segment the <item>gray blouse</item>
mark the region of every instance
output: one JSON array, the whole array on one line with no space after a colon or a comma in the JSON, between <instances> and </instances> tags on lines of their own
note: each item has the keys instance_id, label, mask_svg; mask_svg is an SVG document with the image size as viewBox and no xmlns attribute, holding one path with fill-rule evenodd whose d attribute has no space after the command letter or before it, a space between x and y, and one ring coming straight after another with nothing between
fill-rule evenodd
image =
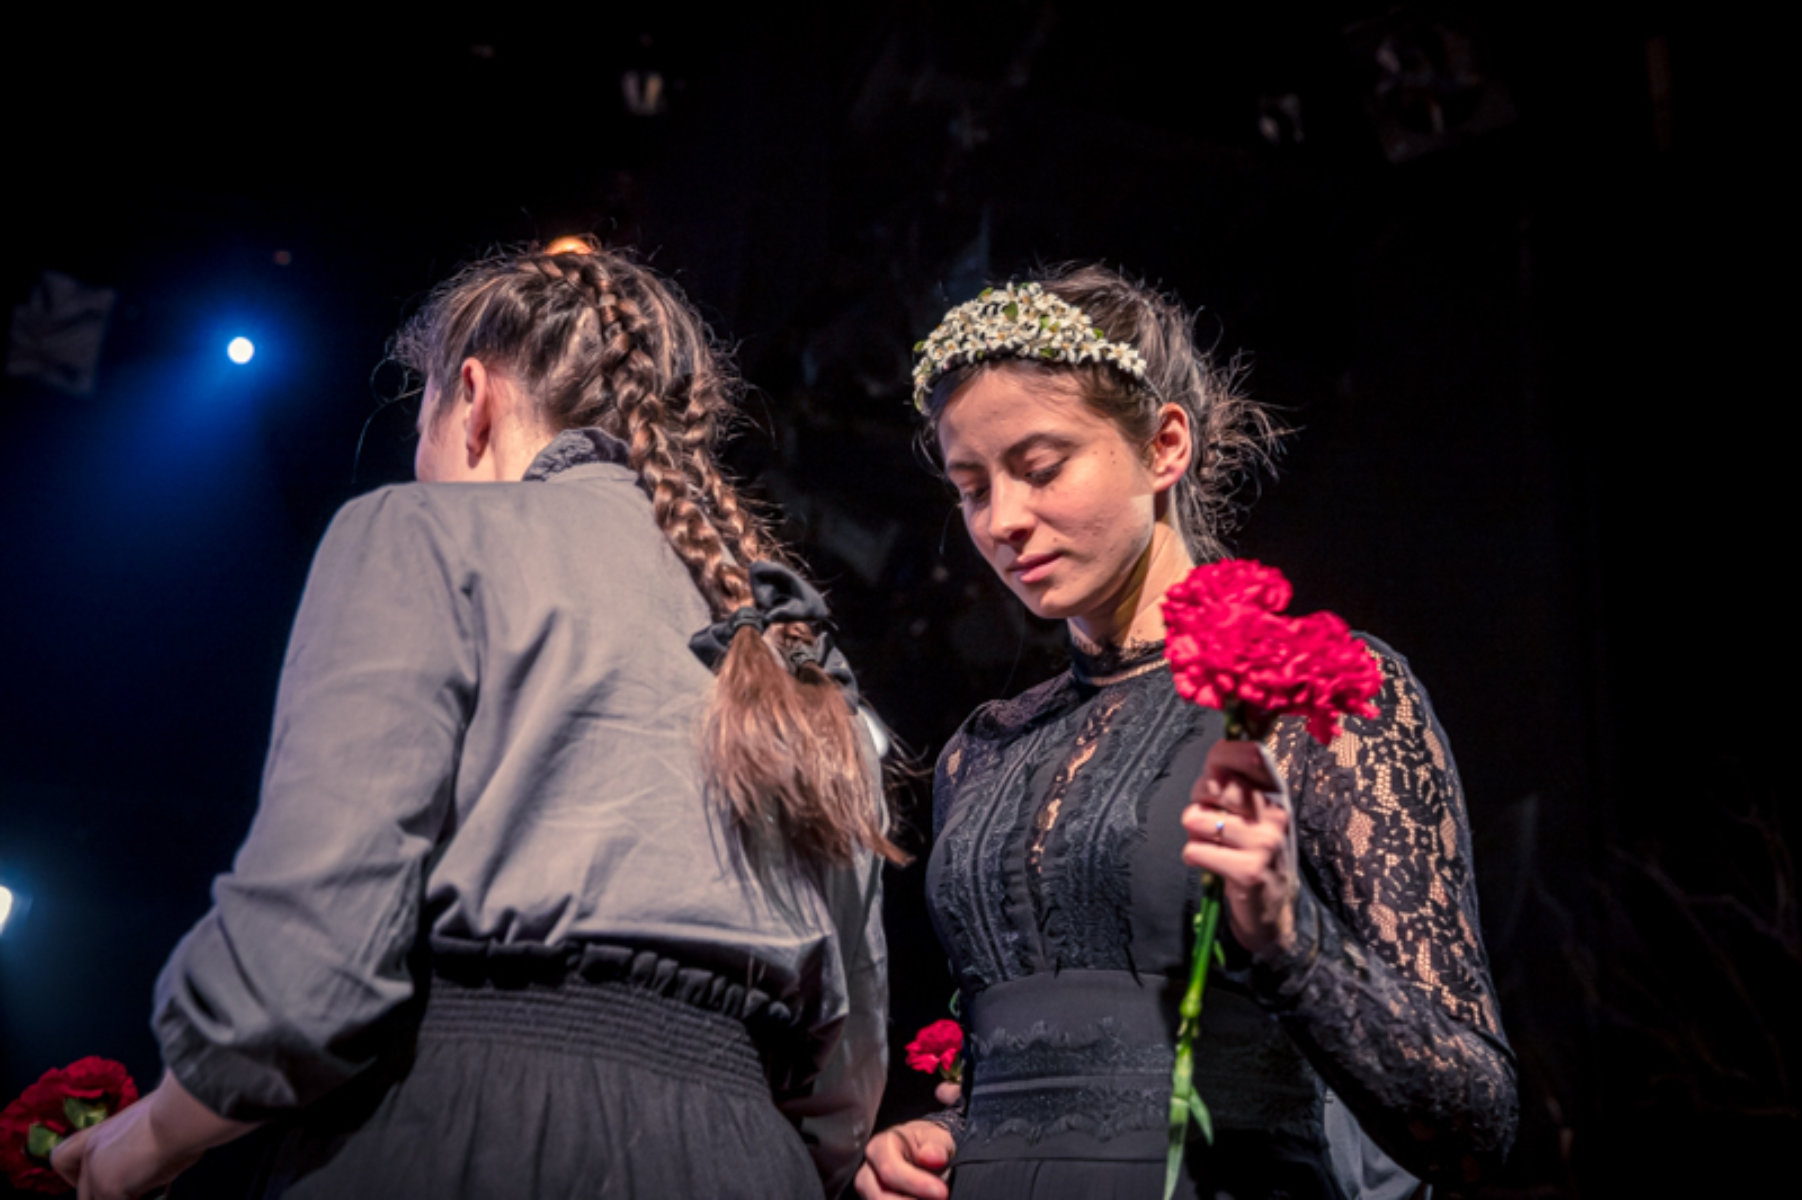
<instances>
[{"instance_id":1,"label":"gray blouse","mask_svg":"<svg viewBox=\"0 0 1802 1200\"><path fill-rule=\"evenodd\" d=\"M284 665L258 814L230 872L215 881L213 907L176 949L157 983L154 1022L169 1069L203 1102L225 1116L256 1120L311 1102L371 1063L371 1031L413 995L408 959L421 936L510 947L623 946L712 971L784 1007L818 1051L820 1076L788 1105L832 1175L852 1163L872 1123L886 1072L886 972L878 865L869 859L779 904L735 867L700 789L697 728L713 677L688 649L688 637L710 620L705 603L659 530L620 443L593 429L560 434L520 483L416 484L384 488L345 505L327 533L312 568Z\"/></svg>"}]
</instances>

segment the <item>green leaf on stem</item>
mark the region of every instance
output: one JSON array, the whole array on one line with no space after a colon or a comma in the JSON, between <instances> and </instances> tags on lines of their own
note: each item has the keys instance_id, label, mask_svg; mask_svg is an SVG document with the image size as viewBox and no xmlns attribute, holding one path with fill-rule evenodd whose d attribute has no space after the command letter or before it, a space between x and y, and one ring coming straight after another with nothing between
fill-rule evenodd
<instances>
[{"instance_id":1,"label":"green leaf on stem","mask_svg":"<svg viewBox=\"0 0 1802 1200\"><path fill-rule=\"evenodd\" d=\"M28 1155L47 1160L55 1147L63 1141L63 1137L42 1124L33 1124L27 1129L26 1148Z\"/></svg>"},{"instance_id":2,"label":"green leaf on stem","mask_svg":"<svg viewBox=\"0 0 1802 1200\"><path fill-rule=\"evenodd\" d=\"M1215 1140L1210 1111L1197 1092L1191 1087L1188 1099L1189 1111L1200 1128L1206 1142L1211 1146Z\"/></svg>"},{"instance_id":3,"label":"green leaf on stem","mask_svg":"<svg viewBox=\"0 0 1802 1200\"><path fill-rule=\"evenodd\" d=\"M77 1131L89 1128L99 1124L110 1114L104 1103L84 1100L74 1097L65 1097L63 1103L65 1115L72 1126Z\"/></svg>"},{"instance_id":4,"label":"green leaf on stem","mask_svg":"<svg viewBox=\"0 0 1802 1200\"><path fill-rule=\"evenodd\" d=\"M1189 1120L1187 1101L1183 1096L1173 1094L1171 1102L1165 1185L1163 1194L1164 1200L1170 1200L1179 1178L1183 1151Z\"/></svg>"}]
</instances>

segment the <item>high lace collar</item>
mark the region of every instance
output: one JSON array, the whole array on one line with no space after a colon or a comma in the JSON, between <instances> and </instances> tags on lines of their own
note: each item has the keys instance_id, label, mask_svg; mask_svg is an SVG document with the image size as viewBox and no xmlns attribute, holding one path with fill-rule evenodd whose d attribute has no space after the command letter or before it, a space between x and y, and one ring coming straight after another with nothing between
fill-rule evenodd
<instances>
[{"instance_id":1,"label":"high lace collar","mask_svg":"<svg viewBox=\"0 0 1802 1200\"><path fill-rule=\"evenodd\" d=\"M1164 655L1165 641L1130 641L1124 646L1108 645L1093 653L1085 651L1072 639L1069 645L1072 662L1072 672L1079 681L1092 686L1103 686L1148 673L1168 665Z\"/></svg>"},{"instance_id":2,"label":"high lace collar","mask_svg":"<svg viewBox=\"0 0 1802 1200\"><path fill-rule=\"evenodd\" d=\"M628 465L628 448L625 443L598 428L584 427L559 432L535 458L522 477L526 481L544 480L572 467L596 462Z\"/></svg>"}]
</instances>

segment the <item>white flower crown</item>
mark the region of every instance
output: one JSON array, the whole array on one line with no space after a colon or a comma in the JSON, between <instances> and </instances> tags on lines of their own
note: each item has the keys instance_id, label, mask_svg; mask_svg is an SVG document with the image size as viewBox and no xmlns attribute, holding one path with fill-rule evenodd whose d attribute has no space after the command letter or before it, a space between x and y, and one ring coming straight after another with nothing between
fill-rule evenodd
<instances>
[{"instance_id":1,"label":"white flower crown","mask_svg":"<svg viewBox=\"0 0 1802 1200\"><path fill-rule=\"evenodd\" d=\"M944 374L959 367L991 359L1018 358L1044 362L1102 363L1141 383L1145 380L1147 365L1141 353L1130 345L1114 342L1079 308L1046 291L1037 283L1030 282L985 289L977 298L952 308L928 337L914 346L913 398L916 409L926 415L933 387Z\"/></svg>"}]
</instances>

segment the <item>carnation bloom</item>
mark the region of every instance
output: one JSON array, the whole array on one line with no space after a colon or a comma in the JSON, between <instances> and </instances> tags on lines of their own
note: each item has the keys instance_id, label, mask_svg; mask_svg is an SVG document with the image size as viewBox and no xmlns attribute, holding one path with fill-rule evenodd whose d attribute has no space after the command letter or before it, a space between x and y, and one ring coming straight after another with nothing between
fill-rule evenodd
<instances>
[{"instance_id":1,"label":"carnation bloom","mask_svg":"<svg viewBox=\"0 0 1802 1200\"><path fill-rule=\"evenodd\" d=\"M963 1030L957 1021L941 1018L922 1028L905 1049L907 1064L914 1070L925 1072L937 1072L947 1078L956 1078L957 1062L963 1046Z\"/></svg>"},{"instance_id":2,"label":"carnation bloom","mask_svg":"<svg viewBox=\"0 0 1802 1200\"><path fill-rule=\"evenodd\" d=\"M1245 559L1198 566L1167 592L1162 605L1167 629L1166 649L1178 693L1198 705L1225 710L1256 732L1277 716L1303 716L1311 735L1324 744L1337 734L1341 715L1376 716L1371 700L1382 683L1379 664L1335 614L1323 612L1301 617L1283 616L1292 591L1280 572Z\"/></svg>"},{"instance_id":3,"label":"carnation bloom","mask_svg":"<svg viewBox=\"0 0 1802 1200\"><path fill-rule=\"evenodd\" d=\"M0 1112L0 1163L14 1189L49 1193L67 1192L70 1188L49 1165L46 1153L32 1154L32 1129L42 1127L40 1139L53 1144L137 1101L139 1090L122 1064L90 1055L65 1067L49 1070Z\"/></svg>"}]
</instances>

